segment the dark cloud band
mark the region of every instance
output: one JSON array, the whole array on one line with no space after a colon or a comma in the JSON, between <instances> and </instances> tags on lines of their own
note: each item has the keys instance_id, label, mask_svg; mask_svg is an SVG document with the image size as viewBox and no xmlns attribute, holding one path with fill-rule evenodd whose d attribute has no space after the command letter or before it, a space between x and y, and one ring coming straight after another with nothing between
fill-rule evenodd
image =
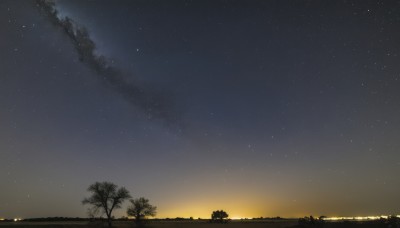
<instances>
[{"instance_id":1,"label":"dark cloud band","mask_svg":"<svg viewBox=\"0 0 400 228\"><path fill-rule=\"evenodd\" d=\"M125 78L122 72L115 67L109 65L107 60L104 56L95 54L96 46L95 42L92 40L88 31L84 26L79 25L69 17L61 18L59 16L53 0L37 0L37 6L46 14L53 24L62 28L74 46L79 56L80 61L94 71L108 86L121 95L131 104L141 109L149 119L159 119L170 125L177 124L180 116L176 110L171 94L164 91L155 91L143 86L138 85L138 83L129 83Z\"/></svg>"}]
</instances>

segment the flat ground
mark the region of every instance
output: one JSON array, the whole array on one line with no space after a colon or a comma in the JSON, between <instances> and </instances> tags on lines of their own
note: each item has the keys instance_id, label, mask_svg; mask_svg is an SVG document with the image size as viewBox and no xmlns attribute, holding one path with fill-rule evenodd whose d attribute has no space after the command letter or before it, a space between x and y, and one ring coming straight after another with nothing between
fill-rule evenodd
<instances>
[{"instance_id":1,"label":"flat ground","mask_svg":"<svg viewBox=\"0 0 400 228\"><path fill-rule=\"evenodd\" d=\"M297 224L297 220L282 220L260 221L232 221L226 224L217 224L209 223L206 221L198 221L150 221L143 227L146 228L289 228L298 228ZM37 228L41 227L50 228L74 228L97 227L107 227L107 223L79 222L70 221L66 222L25 222L21 221L19 222L0 222L0 228L10 227L17 228ZM333 222L326 222L323 227L326 228L334 228L332 227L347 228L353 227L362 228L373 228L387 227L386 225L377 223L367 223L347 222L343 223ZM114 228L131 228L137 227L132 221L117 221L112 223Z\"/></svg>"},{"instance_id":2,"label":"flat ground","mask_svg":"<svg viewBox=\"0 0 400 228\"><path fill-rule=\"evenodd\" d=\"M280 221L264 221L260 222L246 221L232 221L228 223L224 224L220 224L210 223L206 221L150 221L145 224L144 228L238 228L242 227L257 228L283 228L293 226L297 224L297 220L284 220ZM0 228L7 227L21 228L22 227L33 228L44 227L51 228L49 227L62 228L68 228L99 227L107 227L107 223L73 222L25 222L22 221L18 222L4 222L0 223ZM137 227L133 222L129 221L117 221L113 223L113 227L122 228Z\"/></svg>"}]
</instances>

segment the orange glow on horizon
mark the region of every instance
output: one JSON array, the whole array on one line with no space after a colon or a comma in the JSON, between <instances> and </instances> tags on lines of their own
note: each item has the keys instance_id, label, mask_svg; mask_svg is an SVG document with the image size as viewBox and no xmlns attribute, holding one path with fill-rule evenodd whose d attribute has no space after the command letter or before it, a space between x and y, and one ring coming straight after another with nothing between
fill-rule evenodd
<instances>
[{"instance_id":1,"label":"orange glow on horizon","mask_svg":"<svg viewBox=\"0 0 400 228\"><path fill-rule=\"evenodd\" d=\"M203 204L205 205L199 205L199 207L191 208L166 208L161 211L161 208L159 208L159 211L156 217L159 218L174 218L178 217L187 218L193 217L195 219L201 218L202 219L210 219L213 211L218 210L222 210L226 211L231 219L237 219L258 217L265 216L269 214L266 210L264 210L260 207L251 207L251 205L242 205L242 207L234 207L234 205L226 206L214 205Z\"/></svg>"}]
</instances>

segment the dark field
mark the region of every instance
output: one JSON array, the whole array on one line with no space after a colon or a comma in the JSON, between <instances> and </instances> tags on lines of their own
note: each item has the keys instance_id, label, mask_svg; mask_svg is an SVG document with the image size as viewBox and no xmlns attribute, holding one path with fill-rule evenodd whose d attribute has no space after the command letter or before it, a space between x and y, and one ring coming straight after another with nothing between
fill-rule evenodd
<instances>
[{"instance_id":1,"label":"dark field","mask_svg":"<svg viewBox=\"0 0 400 228\"><path fill-rule=\"evenodd\" d=\"M239 228L243 227L254 228L284 228L288 227L294 228L307 227L311 228L315 226L297 226L297 220L282 220L276 221L232 221L226 224L221 224L211 223L204 221L151 221L141 227L156 228L207 228ZM65 222L4 222L0 223L0 227L19 227L17 228L25 227L29 228L44 227L69 228L98 227L108 227L106 223L82 222L75 222L71 221ZM376 227L378 228L389 227L382 223L372 221L370 222L327 222L321 226L325 228L338 227L340 228L355 227L371 228ZM113 227L137 227L132 221L117 221L113 223Z\"/></svg>"}]
</instances>

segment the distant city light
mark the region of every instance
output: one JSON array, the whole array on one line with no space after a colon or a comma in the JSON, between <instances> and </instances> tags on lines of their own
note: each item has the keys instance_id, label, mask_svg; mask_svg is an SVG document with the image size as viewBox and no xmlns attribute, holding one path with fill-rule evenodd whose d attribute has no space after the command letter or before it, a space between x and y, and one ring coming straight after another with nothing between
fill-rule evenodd
<instances>
[{"instance_id":1,"label":"distant city light","mask_svg":"<svg viewBox=\"0 0 400 228\"><path fill-rule=\"evenodd\" d=\"M230 219L235 220L239 220L244 218L241 217L233 217Z\"/></svg>"},{"instance_id":2,"label":"distant city light","mask_svg":"<svg viewBox=\"0 0 400 228\"><path fill-rule=\"evenodd\" d=\"M377 220L382 218L385 219L386 219L390 216L384 215L380 215L382 216L365 216L347 217L331 217L323 218L323 220L335 221L340 220ZM396 215L396 217L400 218L400 215Z\"/></svg>"}]
</instances>

